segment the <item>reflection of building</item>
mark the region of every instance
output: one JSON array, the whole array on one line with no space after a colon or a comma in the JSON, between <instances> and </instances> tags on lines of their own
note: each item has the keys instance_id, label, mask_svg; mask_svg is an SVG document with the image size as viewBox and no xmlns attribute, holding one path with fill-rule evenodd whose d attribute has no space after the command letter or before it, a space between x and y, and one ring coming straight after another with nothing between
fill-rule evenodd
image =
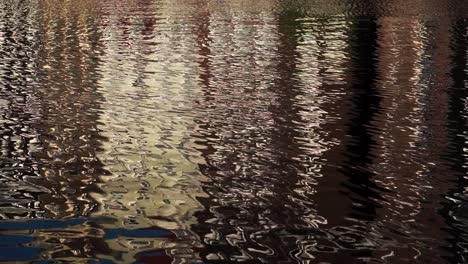
<instances>
[{"instance_id":1,"label":"reflection of building","mask_svg":"<svg viewBox=\"0 0 468 264\"><path fill-rule=\"evenodd\" d=\"M382 110L376 125L379 129L376 142L376 160L370 169L376 173L374 182L389 191L383 193L382 208L378 210L379 220L379 225L389 226L398 225L402 229L413 228L415 221L420 222L419 232L425 226L433 228L433 223L423 222L433 217L427 214L427 208L437 208L437 203L429 206L423 204L434 186L428 177L431 170L429 160L434 156L431 152L430 145L431 138L427 136L427 132L437 128L428 124L425 116L428 106L428 92L431 86L431 78L429 74L434 70L427 50L429 43L427 28L417 18L395 18L389 17L380 19L378 64L380 75L378 86L380 92L384 95L381 102ZM403 246L398 248L391 248L374 253L377 258L392 252L396 257L410 259L424 252L424 255L434 255L405 238L396 236Z\"/></svg>"},{"instance_id":2,"label":"reflection of building","mask_svg":"<svg viewBox=\"0 0 468 264\"><path fill-rule=\"evenodd\" d=\"M99 82L100 90L105 100L102 106L99 129L108 140L104 143L98 157L106 164L105 168L112 175L101 177L100 188L104 193L96 193L92 196L101 203L99 211L92 215L96 217L105 216L120 220L118 222L101 225L106 228L143 229L168 229L177 234L183 243L169 241L119 237L107 242L109 248L123 255L113 261L128 263L136 257L138 252L163 250L176 261L183 257L190 259L196 258L192 248L198 243L196 237L185 230L197 221L193 214L202 206L196 198L205 196L200 187L200 181L205 180L194 161L198 161L198 152L193 148L194 143L187 132L195 126L192 116L191 98L197 95L196 74L194 67L196 59L192 53L194 42L192 35L187 33L185 28L179 26L181 17L174 16L171 5L140 2L134 5L126 4L120 7L126 9L120 12L110 10L104 19L106 26L103 32L105 39L105 53L102 57L103 64L101 68L102 78ZM156 21L152 16L133 17L135 9L150 14L157 12L165 19Z\"/></svg>"},{"instance_id":3,"label":"reflection of building","mask_svg":"<svg viewBox=\"0 0 468 264\"><path fill-rule=\"evenodd\" d=\"M107 173L96 156L103 138L99 135L97 127L101 96L97 89L97 81L100 77L99 72L100 34L98 28L99 21L93 5L81 1L61 3L53 1L42 1L37 7L37 13L31 18L38 27L38 35L36 40L38 44L37 57L35 64L35 93L40 103L39 110L41 117L33 125L40 135L41 151L34 154L39 166L41 178L33 182L49 191L39 197L39 206L45 213L41 216L47 219L55 219L87 217L91 211L96 209L96 201L91 198L90 192L101 192L96 184L98 176ZM78 225L61 232L34 231L37 243L43 250L42 257L46 259L81 260L93 257L95 248L102 248L93 236L88 236L87 227ZM68 239L63 239L63 233L68 234Z\"/></svg>"},{"instance_id":4,"label":"reflection of building","mask_svg":"<svg viewBox=\"0 0 468 264\"><path fill-rule=\"evenodd\" d=\"M197 151L191 151L192 143L184 133L193 123L188 115L180 119L180 111L190 111L190 106L181 105L197 91L191 87L190 64L194 57L181 59L173 56L173 46L180 41L188 45L181 49L189 53L192 39L181 40L176 37L183 32L168 21L165 28L161 29L168 37L159 39L161 45L155 46L150 42L155 41L155 20L150 16L128 16L138 8L147 11L153 4L140 2L129 11L97 15L98 9L93 3L84 1L61 3L46 1L41 3L35 16L27 17L39 26L38 37L28 37L40 43L32 69L25 68L24 80L34 79L34 91L29 92L37 97L33 113L41 114L40 118L31 118L32 124L25 118L18 130L35 137L37 151L33 153L33 144L25 155L40 164L31 166L31 170L36 172L38 180L32 179L31 184L42 196L29 199L37 202L19 207L17 215L52 219L73 218L68 224L58 230L34 230L35 244L43 248L42 257L46 259L77 261L94 258L112 259L117 262L129 263L134 260L171 262L173 258L193 258L190 245L196 243L195 237L182 229L195 222L192 212L200 206L195 197L203 196L198 181L203 179L191 161L197 159ZM170 232L190 246L181 246L172 235L156 237L150 235L162 233L161 228L176 229ZM123 65L115 60L121 58L118 52L128 55ZM153 70L168 74L155 80ZM156 62L163 53L169 56L167 61ZM90 223L81 220L73 219L92 216ZM39 228L50 220L37 220ZM28 195L33 195L32 189L24 184ZM130 128L135 130L124 131L120 128ZM102 160L108 165L103 169ZM28 77L29 72L35 73L32 77ZM22 108L20 113L29 113ZM100 128L107 133L99 133Z\"/></svg>"},{"instance_id":5,"label":"reflection of building","mask_svg":"<svg viewBox=\"0 0 468 264\"><path fill-rule=\"evenodd\" d=\"M203 93L198 100L196 123L199 125L192 135L197 139L198 147L202 152L207 163L199 165L201 170L213 181L204 185L204 189L212 197L200 200L210 209L197 215L200 223L191 227L207 245L200 256L211 261L218 259L249 259L251 252L247 252L248 247L256 251L260 246L249 238L251 231L258 229L255 219L259 217L268 222L273 213L271 204L260 204L268 201L273 185L263 189L262 178L266 177L265 164L269 161L271 139L267 135L273 124L273 118L268 109L274 96L269 86L275 79L267 70L274 70L275 45L278 36L267 34L276 29L272 15L266 12L251 16L244 14L237 16L226 10L209 10L209 17L197 21L197 32L198 50L203 59L200 62L200 83ZM247 230L243 223L251 225L252 230ZM218 12L223 12L223 19L218 19ZM259 250L269 250L263 246ZM253 20L255 24L247 24Z\"/></svg>"},{"instance_id":6,"label":"reflection of building","mask_svg":"<svg viewBox=\"0 0 468 264\"><path fill-rule=\"evenodd\" d=\"M3 9L0 16L3 22L0 27L2 34L0 41L0 51L2 62L0 66L0 152L0 219L11 219L37 217L43 216L44 212L40 207L39 195L50 191L43 186L34 184L34 179L40 179L40 173L34 155L40 151L39 137L34 125L41 116L38 98L34 92L35 86L34 73L37 56L36 29L34 23L28 19L29 13L25 16L16 10L25 10L27 3L15 7L7 5Z\"/></svg>"},{"instance_id":7,"label":"reflection of building","mask_svg":"<svg viewBox=\"0 0 468 264\"><path fill-rule=\"evenodd\" d=\"M223 263L228 260L240 260L287 261L291 254L304 261L313 259L313 254L306 249L315 242L312 229L327 222L315 210L314 198L320 195L320 191L316 186L321 176L321 170L326 161L321 156L336 143L336 139L322 132L321 127L339 117L327 115L323 107L334 108L335 97L326 97L322 89L339 94L343 93L344 73L340 71L345 63L344 46L346 25L341 17L335 20L319 19L304 20L296 9L284 11L278 18L269 12L247 13L238 17L223 13L228 19L217 20L217 10L210 10L210 17L199 22L197 33L199 42L199 52L205 59L200 62L200 77L204 97L199 100L199 130L193 131L207 164L200 164L201 170L213 181L204 184L204 190L211 196L210 200L202 200L210 210L198 214L201 223L193 227L206 246L201 255L206 260ZM335 29L333 34L325 36L325 31Z\"/></svg>"},{"instance_id":8,"label":"reflection of building","mask_svg":"<svg viewBox=\"0 0 468 264\"><path fill-rule=\"evenodd\" d=\"M24 2L12 4L5 15L11 17L11 21L2 32L8 32L1 49L12 58L3 60L9 63L1 74L5 86L8 91L6 96L2 96L3 100L12 99L1 120L5 127L2 144L8 152L3 160L17 168L2 165L2 169L8 169L12 176L2 173L8 179L2 202L10 206L2 206L4 218L19 220L77 218L88 215L95 207L96 202L90 198L89 193L99 191L95 184L97 175L105 173L96 157L96 153L101 139L96 128L100 96L96 89L99 42L98 24L92 12L92 7L81 4L79 9L72 3L42 1L36 5ZM15 231L35 238L33 244L22 247L13 241L19 253L35 250L32 245L42 249L42 257L51 259L88 258L92 256L93 244L90 237L85 237L85 226L75 230L60 230L64 233L30 230L36 225L32 224ZM9 243L8 239L2 236L3 243ZM64 234L71 236L64 240ZM8 111L14 111L12 116Z\"/></svg>"},{"instance_id":9,"label":"reflection of building","mask_svg":"<svg viewBox=\"0 0 468 264\"><path fill-rule=\"evenodd\" d=\"M98 147L96 124L96 101L99 97L95 90L95 80L96 58L93 52L97 51L96 41L97 35L92 33L83 40L80 30L87 26L81 17L65 21L64 17L52 16L46 2L34 7L44 12L37 13L31 12L25 14L21 12L26 6L20 5L19 10L10 10L11 24L5 24L4 32L7 32L2 47L11 58L5 58L6 67L2 73L4 80L6 96L1 100L13 100L5 103L5 110L14 112L4 114L2 118L5 128L3 136L6 164L22 167L8 169L12 173L20 173L16 177L21 177L9 189L16 193L8 194L21 202L11 202L11 206L18 205L17 209L4 207L11 216L6 218L27 218L44 217L57 218L83 215L90 211L95 204L86 196L93 188L94 177L99 173L99 163L95 157L95 148ZM64 11L71 6L63 5ZM67 27L71 32L64 32ZM93 22L89 26L95 26Z\"/></svg>"},{"instance_id":10,"label":"reflection of building","mask_svg":"<svg viewBox=\"0 0 468 264\"><path fill-rule=\"evenodd\" d=\"M47 188L51 192L40 196L41 206L46 212L45 217L52 218L75 217L86 215L93 210L96 203L89 196L89 192L98 191L95 184L97 175L104 173L101 164L96 157L96 152L99 147L100 137L97 130L97 124L100 96L96 86L99 75L96 71L98 67L99 37L96 20L91 7L87 10L85 6L81 6L80 11L71 2L60 6L59 12L54 4L49 2L44 2L38 7L41 11L37 18L41 33L38 40L41 44L38 53L35 76L38 82L36 86L36 94L41 103L40 110L42 114L41 119L34 125L41 135L41 145L43 150L34 156L40 163L40 167L42 178L36 183ZM89 33L85 37L80 33L85 31Z\"/></svg>"},{"instance_id":11,"label":"reflection of building","mask_svg":"<svg viewBox=\"0 0 468 264\"><path fill-rule=\"evenodd\" d=\"M421 20L414 18L393 18L344 20L308 19L289 13L282 14L278 27L274 18L265 23L265 12L249 13L241 18L223 12L224 21L217 21L216 11L210 10L208 19L199 22L198 38L199 52L204 59L200 62L203 97L200 101L199 130L193 131L207 162L199 167L214 182L204 183L204 190L211 196L210 200L200 200L211 209L198 214L201 222L193 228L207 245L201 256L213 262L240 259L265 259L274 251L276 260L292 255L305 262L315 258L332 261L343 261L348 258L381 258L392 252L400 259L411 258L419 251L430 257L439 248L424 249L412 239L408 240L396 234L388 234L387 226L399 225L396 230L410 229L416 234L420 228L413 223L418 222L429 228L433 219L442 228L441 218L429 208L440 208L441 199L433 197L447 192L448 185L440 185L430 179L436 170L427 161L431 159L434 164L443 163L435 152L444 145L444 112L432 98L439 98L442 106L446 103L444 88L432 85L435 60L441 62L439 69L447 69L447 36L440 33L449 27L440 20L437 31L429 31ZM307 228L318 226L337 240L353 237L354 242L339 242L335 250L341 250L336 255L321 251L321 247L333 242L319 236L312 230L307 237ZM380 235L390 235L393 240L409 246L403 247L367 236L375 230ZM269 34L257 42L265 24L279 34L274 37ZM286 242L263 235L282 229ZM320 32L321 27L334 27L335 38ZM437 72L438 83L447 83L442 74ZM434 51L430 48L438 39L440 44ZM444 232L436 232L435 237L444 239ZM355 249L370 240L368 247ZM287 247L297 242L302 248ZM307 210L301 217L289 217ZM227 50L233 56L220 56ZM269 79L272 71L278 78ZM337 200L335 204L329 205L332 198ZM434 136L427 135L428 131L434 131ZM428 110L435 116L428 118ZM242 21L256 22L243 25ZM427 39L435 35L437 40ZM428 199L435 202L426 205Z\"/></svg>"}]
</instances>

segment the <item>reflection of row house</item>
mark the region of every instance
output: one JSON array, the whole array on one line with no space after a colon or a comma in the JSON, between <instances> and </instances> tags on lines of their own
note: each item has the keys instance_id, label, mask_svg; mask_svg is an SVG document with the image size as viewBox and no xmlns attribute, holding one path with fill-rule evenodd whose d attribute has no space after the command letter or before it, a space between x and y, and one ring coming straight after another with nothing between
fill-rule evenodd
<instances>
[{"instance_id":1,"label":"reflection of row house","mask_svg":"<svg viewBox=\"0 0 468 264\"><path fill-rule=\"evenodd\" d=\"M231 15L225 9L223 14L228 20L216 21L217 8L208 19L201 19L198 34L200 55L205 58L200 63L204 99L200 100L201 116L197 118L201 128L193 133L199 139L207 165L200 165L202 172L214 181L204 185L204 190L212 196L209 212L199 213L202 224L193 227L208 246L202 256L208 259L265 258L274 251L279 254L288 253L305 262L317 257L332 261L343 261L352 257L352 250L340 252L337 256L320 252L321 241L317 242L315 233L308 237L296 235L294 239L302 248L281 248L282 242L266 237L258 231L288 226L309 227L328 225L331 235L361 237L353 245L366 244L367 233L376 228L378 233L391 236L396 242L371 241L368 248L362 251L362 257L379 258L392 253L401 259L411 259L419 254L432 255L437 248L424 249L415 242L390 233L382 226L391 226L403 232L408 229L432 234L431 230L421 230L420 226L432 227L428 221L434 220L439 228L443 226L442 218L434 213L434 208L441 208L439 194L448 192L448 184L439 185L433 178L437 173L432 164L443 164L436 152L445 145L444 118L445 90L433 80L445 75L433 70L438 60L440 70L448 68L447 41L447 25L440 20L436 31L428 30L425 24L414 18L344 21L339 19L306 20L290 13L281 14L279 23L271 18L264 24L258 17L265 16L261 11ZM288 218L287 214L295 214L304 208L310 210L300 218ZM294 187L294 193L275 187L282 183ZM259 38L264 25L269 27L267 37ZM433 234L442 241L445 234L439 230ZM335 32L335 36L322 34L320 30ZM374 253L372 243L376 243L381 250ZM344 196L336 191L343 189L342 184L347 188ZM278 30L278 37L271 37L271 30ZM219 56L227 50L233 56ZM243 19L255 25L238 23ZM447 83L448 79L440 79L437 83ZM330 206L331 196L337 201ZM266 51L277 50L272 56ZM279 77L267 79L274 73ZM430 76L430 72L437 72L435 77ZM306 228L297 233L308 233ZM222 252L233 252L228 257Z\"/></svg>"},{"instance_id":2,"label":"reflection of row house","mask_svg":"<svg viewBox=\"0 0 468 264\"><path fill-rule=\"evenodd\" d=\"M394 226L398 229L408 229L417 228L421 233L423 226L433 228L433 224L420 221L433 218L429 208L437 208L437 204L427 204L426 197L433 191L434 185L430 176L431 164L440 163L429 159L434 156L431 152L430 142L433 138L428 137L428 131L436 129L427 122L428 93L431 88L431 78L430 74L433 70L431 60L432 55L427 50L430 40L430 34L424 24L417 18L398 18L389 17L380 19L379 39L378 66L380 76L378 85L378 89L382 94L381 110L376 126L380 128L377 137L375 162L370 169L376 173L375 183L389 191L383 193L383 208L379 210L379 217L377 225ZM401 237L396 236L397 241L406 246L399 248L388 248L374 254L377 258L392 252L398 258L412 259L420 254L427 255L433 255L413 242ZM421 227L416 227L415 222L421 223Z\"/></svg>"},{"instance_id":3,"label":"reflection of row house","mask_svg":"<svg viewBox=\"0 0 468 264\"><path fill-rule=\"evenodd\" d=\"M12 6L4 11L11 23L5 23L3 30L4 68L2 69L3 85L5 94L2 98L5 112L2 118L5 129L2 137L5 156L5 163L2 168L20 177L8 188L16 193L10 193L18 202L11 202L19 208L4 207L12 216L7 218L26 218L44 217L55 218L80 216L90 211L95 204L86 195L92 188L93 177L99 173L99 163L95 158L95 149L98 145L96 125L97 107L95 101L99 96L95 91L94 82L97 76L93 75L95 68L96 34L88 34L84 40L80 31L87 30L94 31L85 22L85 15L76 13L75 16L69 14L71 7L67 5L62 6L64 13L73 17L72 21L66 19L67 16L56 16L55 11L45 3L34 6L22 5ZM38 12L26 12L30 8L36 8ZM9 164L22 167L9 167ZM17 176L11 175L11 180ZM28 204L21 204L29 200Z\"/></svg>"},{"instance_id":4,"label":"reflection of row house","mask_svg":"<svg viewBox=\"0 0 468 264\"><path fill-rule=\"evenodd\" d=\"M394 253L399 258L413 258L417 252L430 256L436 250L421 247L385 230L388 225L399 231L418 229L442 241L446 235L440 230L444 220L434 213L442 201L440 195L448 192L447 167L430 165L443 163L438 152L450 140L445 125L449 109L446 86L448 76L439 69L448 69L448 24L440 19L434 26L413 18L349 19L341 16L307 18L304 2L294 5L287 1L275 8L270 2L231 1L221 4L203 0L183 3L140 1L95 3L91 1L51 1L39 3L37 14L26 14L7 9L10 24L1 25L0 54L8 54L0 68L1 149L3 202L13 206L0 210L2 218L64 218L73 223L57 232L45 230L35 231L33 244L43 249L42 258L79 262L98 257L124 263L134 261L153 263L189 262L198 259L197 250L204 260L222 263L233 261L289 262L290 257L301 263L350 261L358 246L360 256L378 258ZM393 238L396 242L369 241L372 231ZM97 219L88 223L76 218L88 216ZM332 12L341 7L330 4L325 10ZM462 99L452 98L461 110Z\"/></svg>"},{"instance_id":5,"label":"reflection of row house","mask_svg":"<svg viewBox=\"0 0 468 264\"><path fill-rule=\"evenodd\" d=\"M198 51L204 60L199 61L200 83L203 93L198 100L198 113L196 120L199 128L192 132L207 163L200 165L201 171L213 181L204 185L204 190L211 195L210 200L201 200L210 209L197 215L201 224L193 226L192 230L199 234L206 247L201 254L202 258L218 261L249 259L252 254L269 249L251 240L252 231L257 230L261 222L267 223L275 220L273 215L277 212L269 200L273 192L276 193L277 183L270 182L266 188L266 179L275 180L274 175L266 175L268 166L272 160L271 137L270 132L274 124L273 116L268 110L272 105L271 99L276 96L269 86L276 81L271 72L275 71L275 61L277 36L270 33L276 29L274 18L270 12L245 12L235 13L227 6L219 9L209 8L206 12L208 16L197 20L197 31ZM222 256L224 252L233 252L229 255Z\"/></svg>"},{"instance_id":6,"label":"reflection of row house","mask_svg":"<svg viewBox=\"0 0 468 264\"><path fill-rule=\"evenodd\" d=\"M27 136L34 137L33 131L42 136L36 138L37 151L32 153L34 145L30 146L27 153L41 165L30 167L39 174L37 180L32 179L25 195L33 195L33 186L42 196L28 199L37 202L19 212L26 217L44 217L48 219L72 218L69 226L60 228L60 232L36 229L33 235L36 239L33 245L42 248L42 258L59 260L82 261L92 258L111 258L117 262L128 263L134 260L167 263L173 260L166 255L193 257L189 247L180 245L159 228L171 229L187 243L197 240L182 229L195 222L193 211L200 207L195 197L203 196L198 181L203 179L191 161L197 160L197 152L192 150L192 143L184 132L193 124L190 118L190 105L183 105L195 92L190 63L196 59L189 54L193 40L171 21L158 25L160 31L156 32L154 15L150 10L154 4L141 2L123 6L132 9L119 12L108 12L111 8L119 9L118 5L106 6L84 1L60 3L46 1L41 3L34 16L26 17L39 25L38 37L29 37L40 43L34 68L35 92L39 103L31 112L41 114L41 118L30 118L35 121L31 126L34 130L30 132L27 118L19 129ZM186 44L180 50L180 57L174 56L173 48L178 43ZM74 219L89 216L99 219L88 223ZM138 8L149 15L129 16ZM153 234L163 234L161 239L153 238ZM24 77L28 78L29 71L25 69ZM117 61L124 56L125 64ZM162 42L155 47L154 41ZM29 113L22 108L20 113ZM40 213L29 213L34 209ZM48 220L37 220L40 224ZM101 160L107 165L104 169Z\"/></svg>"},{"instance_id":7,"label":"reflection of row house","mask_svg":"<svg viewBox=\"0 0 468 264\"><path fill-rule=\"evenodd\" d=\"M0 14L2 18L0 42L0 54L1 58L0 71L0 172L0 187L1 193L0 219L39 217L45 213L40 208L38 199L39 195L46 193L49 189L33 184L34 180L40 178L37 162L33 155L40 151L40 146L37 132L34 128L34 124L40 118L40 114L37 97L34 92L34 64L37 56L35 39L36 35L36 29L29 17L30 13L26 12L27 4L20 4L16 6L3 6Z\"/></svg>"},{"instance_id":8,"label":"reflection of row house","mask_svg":"<svg viewBox=\"0 0 468 264\"><path fill-rule=\"evenodd\" d=\"M379 129L376 144L376 159L371 169L376 175L374 182L390 192L383 192L382 209L377 210L379 216L375 224L394 228L401 231L412 230L414 237L419 237L418 241L408 239L404 236L393 235L397 244L405 246L394 246L373 254L375 258L390 254L400 259L419 259L418 261L434 261L434 257L443 246L446 235L442 230L446 220L435 212L441 209L444 202L441 198L451 187L448 179L441 175L449 174L440 153L442 149L446 148L448 137L446 130L447 99L448 91L446 85L450 83L444 70L449 68L449 25L446 16L436 17L431 23L414 18L395 18L389 17L380 19L379 40L380 47L378 54L380 80L378 84L382 98L379 119L376 125ZM434 245L428 248L420 245L421 241ZM430 239L424 238L431 233Z\"/></svg>"},{"instance_id":9,"label":"reflection of row house","mask_svg":"<svg viewBox=\"0 0 468 264\"><path fill-rule=\"evenodd\" d=\"M345 76L341 70L345 61L344 48L346 26L342 18L304 20L298 10L283 10L278 19L268 10L229 15L225 10L222 16L230 19L216 20L218 10L212 11L210 18L200 22L198 33L200 53L206 58L200 64L204 98L200 100L200 115L197 120L200 130L193 132L203 146L204 157L208 165L200 165L202 172L214 181L204 185L204 190L210 194L213 201L206 204L210 207L209 212L200 213L200 224L193 228L201 237L207 247L201 256L207 259L223 261L240 259L287 260L289 255L305 261L313 258L307 250L308 244L314 244L312 237L306 238L307 230L327 222L314 209L314 199L321 194L316 186L321 176L321 167L327 162L321 155L335 144L339 131L330 136L320 131L329 119L336 123L339 116L327 116L325 107L333 108L342 93ZM284 241L268 236L267 232L293 232L285 240L292 239L296 242ZM330 35L323 34L329 30L334 32ZM327 97L325 90L333 95Z\"/></svg>"},{"instance_id":10,"label":"reflection of row house","mask_svg":"<svg viewBox=\"0 0 468 264\"><path fill-rule=\"evenodd\" d=\"M106 53L102 57L100 91L105 99L102 106L99 128L107 139L98 155L111 175L102 177L101 194L96 193L92 195L100 204L100 209L93 216L104 216L119 220L114 223L102 224L103 228L145 229L168 228L187 244L155 239L118 237L106 242L110 249L122 254L113 261L130 263L141 252L158 252L162 249L174 259L195 259L192 247L196 246L197 239L185 230L197 221L192 214L202 206L196 198L204 196L199 183L204 180L194 162L199 160L197 151L193 149L194 143L189 137L188 131L195 126L192 116L191 98L197 96L195 62L197 58L193 53L194 40L191 34L187 34L188 28L182 26L184 18L177 15L170 4L162 3L156 4L148 1L135 3L135 5L119 4L109 10L103 20L106 26L103 32ZM143 12L149 15L133 16L134 12ZM158 12L157 19L153 17Z\"/></svg>"},{"instance_id":11,"label":"reflection of row house","mask_svg":"<svg viewBox=\"0 0 468 264\"><path fill-rule=\"evenodd\" d=\"M96 210L96 201L90 197L89 192L99 192L96 182L98 175L106 174L96 156L102 139L98 133L97 126L101 97L97 89L97 81L100 77L98 72L100 47L100 36L96 11L91 3L73 2L42 1L39 5L35 14L32 18L39 27L37 40L38 44L37 59L35 66L35 92L40 102L41 119L36 121L34 125L40 136L41 151L33 155L39 163L41 178L33 182L49 191L38 198L46 219L55 219L87 217L91 211ZM42 257L48 259L78 260L92 257L94 248L102 247L92 242L92 238L87 236L86 227L78 226L69 231L61 230L65 233L69 232L69 239L63 239L60 233L35 230L36 244L43 248Z\"/></svg>"},{"instance_id":12,"label":"reflection of row house","mask_svg":"<svg viewBox=\"0 0 468 264\"><path fill-rule=\"evenodd\" d=\"M41 143L43 151L34 156L40 161L42 178L38 183L52 191L40 197L48 218L76 217L86 215L93 210L95 203L87 194L97 190L94 184L97 175L103 173L100 162L96 158L99 138L97 124L100 96L96 89L96 82L99 77L96 71L98 67L99 35L93 11L82 6L80 12L72 3L62 4L59 13L55 8L55 3L45 2L40 6L41 12L37 19L41 29L39 40L41 44L38 53L38 59L36 73L38 81L37 88L37 95L41 103L42 119L35 125L41 136ZM88 32L87 36L81 33Z\"/></svg>"}]
</instances>

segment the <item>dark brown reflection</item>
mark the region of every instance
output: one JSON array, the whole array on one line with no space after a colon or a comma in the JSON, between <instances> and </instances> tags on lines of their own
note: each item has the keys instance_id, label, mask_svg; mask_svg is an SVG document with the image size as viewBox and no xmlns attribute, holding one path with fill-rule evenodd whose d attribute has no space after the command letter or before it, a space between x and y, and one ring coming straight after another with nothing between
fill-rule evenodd
<instances>
[{"instance_id":1,"label":"dark brown reflection","mask_svg":"<svg viewBox=\"0 0 468 264\"><path fill-rule=\"evenodd\" d=\"M436 151L445 148L448 136L446 130L447 92L443 85L449 82L445 71L448 67L448 16L442 16L429 22L411 17L354 17L347 25L347 56L344 60L335 59L336 72L344 68L347 76L334 84L327 79L327 59L322 55L330 42L320 32L320 21L315 26L316 33L308 32L308 20L303 13L285 9L278 15L277 37L269 39L277 49L274 63L248 61L260 53L263 59L267 57L261 47L255 47L241 63L249 70L249 76L238 65L237 57L218 56L220 24L208 13L200 20L196 31L200 57L200 80L205 95L200 104L199 129L195 133L207 163L200 165L201 171L214 181L203 188L211 196L200 201L209 209L198 214L200 224L193 227L207 247L200 253L207 262L246 261L328 261L383 262L388 260L409 261L429 261L445 238L441 216L435 212L442 207L443 195L450 187L449 170ZM302 81L310 59L301 47L312 34L317 34L314 54L318 64L308 67L317 70L307 84ZM269 80L267 89L261 91L271 99L266 104L256 92L262 88L262 82L255 73L269 69L275 77ZM315 117L316 127L327 129L327 133L306 134L304 116ZM241 52L250 49L249 45L240 46L232 35L228 35L224 49L230 52L239 47ZM303 99L312 95L317 108L327 114L314 116ZM239 25L231 16L222 30L236 30ZM311 153L305 138L316 144L315 154ZM324 26L337 21L322 19ZM313 169L313 173L304 173L304 167ZM250 96L257 97L257 101L250 101ZM210 31L217 28L216 35ZM313 161L308 163L304 157Z\"/></svg>"},{"instance_id":2,"label":"dark brown reflection","mask_svg":"<svg viewBox=\"0 0 468 264\"><path fill-rule=\"evenodd\" d=\"M453 175L453 179L456 183L454 187L447 193L447 199L441 212L448 226L445 229L449 235L447 239L449 243L445 246L444 250L449 254L443 254L449 263L463 263L467 261L467 246L468 236L467 232L468 222L468 216L466 212L468 201L468 197L466 191L467 182L466 177L468 170L466 166L468 154L467 151L468 133L467 122L468 114L466 106L468 96L467 92L468 68L468 47L467 49L468 37L467 32L468 24L466 19L461 18L453 22L451 26L450 50L451 68L449 73L451 78L451 84L448 92L449 102L449 109L447 117L448 121L447 125L449 141L448 147L444 157Z\"/></svg>"},{"instance_id":3,"label":"dark brown reflection","mask_svg":"<svg viewBox=\"0 0 468 264\"><path fill-rule=\"evenodd\" d=\"M367 220L373 220L376 214L376 209L379 205L380 193L382 190L377 187L372 179L374 175L369 169L369 165L373 162L373 149L376 142L375 137L370 129L375 118L380 109L380 104L381 98L376 88L377 72L376 66L377 38L377 23L374 17L359 19L353 23L350 36L350 45L351 67L350 71L352 84L350 88L352 109L351 110L352 116L347 124L348 130L347 134L346 151L347 160L344 162L343 173L350 179L344 184L348 190L346 193L353 202L353 209L350 216L358 219Z\"/></svg>"},{"instance_id":4,"label":"dark brown reflection","mask_svg":"<svg viewBox=\"0 0 468 264\"><path fill-rule=\"evenodd\" d=\"M354 263L359 263L372 255L372 245L362 246L357 245L368 243L368 235L371 231L370 223L376 218L378 209L381 205L381 195L384 190L375 183L375 174L370 168L375 161L375 152L377 136L375 132L380 128L375 127L375 123L381 109L381 103L382 97L376 86L379 75L377 67L379 47L378 42L379 27L376 17L356 17L350 21L347 36L348 61L346 71L348 75L346 88L343 96L345 101L341 109L335 108L341 118L338 122L338 127L344 132L336 150L325 155L336 167L326 164L329 168L321 182L325 189L334 190L318 197L319 208L323 210L328 223L330 235L321 238L315 249L321 261L350 261ZM362 4L367 8L372 8L372 3ZM335 210L331 209L330 205L337 206ZM327 178L333 180L328 182ZM335 239L330 239L331 235Z\"/></svg>"}]
</instances>

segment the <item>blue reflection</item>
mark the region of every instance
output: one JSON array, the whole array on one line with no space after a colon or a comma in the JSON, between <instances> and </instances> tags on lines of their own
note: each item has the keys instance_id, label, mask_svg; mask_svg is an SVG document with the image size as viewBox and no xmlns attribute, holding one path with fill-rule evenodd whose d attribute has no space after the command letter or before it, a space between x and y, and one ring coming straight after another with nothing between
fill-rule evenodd
<instances>
[{"instance_id":1,"label":"blue reflection","mask_svg":"<svg viewBox=\"0 0 468 264\"><path fill-rule=\"evenodd\" d=\"M10 222L0 222L0 230L27 230L50 229L60 229L76 225L80 225L89 220L85 218L78 218L76 219L58 220L42 219L32 220L24 222L8 221Z\"/></svg>"},{"instance_id":2,"label":"blue reflection","mask_svg":"<svg viewBox=\"0 0 468 264\"><path fill-rule=\"evenodd\" d=\"M0 247L0 261L15 261L28 260L37 259L40 255L41 250L39 248L33 247Z\"/></svg>"},{"instance_id":3,"label":"blue reflection","mask_svg":"<svg viewBox=\"0 0 468 264\"><path fill-rule=\"evenodd\" d=\"M16 245L20 244L29 243L33 241L32 237L23 235L0 235L0 248L1 246L10 245Z\"/></svg>"},{"instance_id":4,"label":"blue reflection","mask_svg":"<svg viewBox=\"0 0 468 264\"><path fill-rule=\"evenodd\" d=\"M78 218L74 219L59 220L45 219L39 219L22 222L8 221L4 222L0 222L0 230L18 231L21 230L33 230L56 229L63 229L72 226L81 225L87 222L101 222L110 220L107 218ZM171 236L172 232L162 229L135 229L135 230L120 228L110 229L105 230L104 239L114 239L120 236L127 237L142 238L146 238L166 236ZM18 241L16 242L9 242L6 244L15 244L31 242L32 238L28 236L6 235L4 236L0 236L0 245L2 245L4 241Z\"/></svg>"}]
</instances>

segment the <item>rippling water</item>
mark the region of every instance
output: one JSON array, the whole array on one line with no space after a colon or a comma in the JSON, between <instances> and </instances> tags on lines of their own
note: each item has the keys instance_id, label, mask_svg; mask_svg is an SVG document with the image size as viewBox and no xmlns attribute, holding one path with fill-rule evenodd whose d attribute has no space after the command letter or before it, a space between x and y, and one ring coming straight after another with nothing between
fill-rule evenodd
<instances>
[{"instance_id":1,"label":"rippling water","mask_svg":"<svg viewBox=\"0 0 468 264\"><path fill-rule=\"evenodd\" d=\"M341 263L468 263L468 3L462 0L369 1L365 0L264 0L258 1L170 0L74 0L0 0L0 262L21 263Z\"/></svg>"}]
</instances>

